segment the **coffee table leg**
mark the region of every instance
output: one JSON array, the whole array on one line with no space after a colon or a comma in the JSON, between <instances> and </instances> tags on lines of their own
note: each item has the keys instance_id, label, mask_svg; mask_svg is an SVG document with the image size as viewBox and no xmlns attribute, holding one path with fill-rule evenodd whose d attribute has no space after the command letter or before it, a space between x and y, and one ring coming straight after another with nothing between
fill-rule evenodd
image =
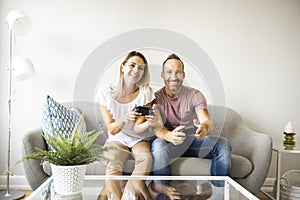
<instances>
[{"instance_id":1,"label":"coffee table leg","mask_svg":"<svg viewBox=\"0 0 300 200\"><path fill-rule=\"evenodd\" d=\"M281 174L280 176L281 172L281 153L279 152L277 152L277 161L276 176L276 183L277 181L276 189L277 187L276 196L276 200L279 200L280 198L280 178Z\"/></svg>"},{"instance_id":2,"label":"coffee table leg","mask_svg":"<svg viewBox=\"0 0 300 200\"><path fill-rule=\"evenodd\" d=\"M230 195L230 184L226 181L225 180L224 189L224 200L230 200L230 198L228 197L230 197L229 193Z\"/></svg>"}]
</instances>

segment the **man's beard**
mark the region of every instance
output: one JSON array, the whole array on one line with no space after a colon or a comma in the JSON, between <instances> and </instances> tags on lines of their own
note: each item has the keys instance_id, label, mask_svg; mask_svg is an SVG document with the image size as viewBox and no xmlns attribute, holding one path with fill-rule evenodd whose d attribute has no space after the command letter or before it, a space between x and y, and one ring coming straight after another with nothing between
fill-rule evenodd
<instances>
[{"instance_id":1,"label":"man's beard","mask_svg":"<svg viewBox=\"0 0 300 200\"><path fill-rule=\"evenodd\" d=\"M167 87L171 92L175 92L179 90L178 89L182 86L182 82L184 81L182 81L178 79L174 81L165 81L165 84ZM175 82L175 86L174 84Z\"/></svg>"}]
</instances>

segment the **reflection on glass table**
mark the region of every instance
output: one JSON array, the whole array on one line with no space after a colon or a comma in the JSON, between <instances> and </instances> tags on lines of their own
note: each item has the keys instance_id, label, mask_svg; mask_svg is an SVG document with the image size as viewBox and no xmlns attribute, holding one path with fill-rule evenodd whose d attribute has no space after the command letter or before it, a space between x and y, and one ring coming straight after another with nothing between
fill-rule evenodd
<instances>
[{"instance_id":1,"label":"reflection on glass table","mask_svg":"<svg viewBox=\"0 0 300 200\"><path fill-rule=\"evenodd\" d=\"M211 181L219 181L224 182L224 187L221 187L221 193L218 193L220 199L231 200L244 200L242 199L258 200L258 198L244 188L228 176L113 176L109 177L103 176L85 176L84 185L83 191L78 194L66 196L60 195L55 193L52 182L53 182L52 176L46 181L29 196L26 200L49 200L47 199L56 200L82 200L80 199L89 200L93 200L97 199L100 192L106 180L116 180L124 182L129 181L144 180L148 186L153 180L170 180L170 185L174 186L182 195L182 199L213 199L213 196L217 194L213 192L215 191L214 186L212 186ZM123 191L123 195L126 200L135 200L137 199L134 194ZM114 200L114 197L109 197L108 200Z\"/></svg>"}]
</instances>

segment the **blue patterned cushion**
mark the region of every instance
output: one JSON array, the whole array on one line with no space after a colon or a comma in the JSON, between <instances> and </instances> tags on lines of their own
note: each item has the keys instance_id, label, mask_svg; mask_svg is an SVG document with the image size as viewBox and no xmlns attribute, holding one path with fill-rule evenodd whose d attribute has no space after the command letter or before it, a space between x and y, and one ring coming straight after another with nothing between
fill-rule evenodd
<instances>
[{"instance_id":1,"label":"blue patterned cushion","mask_svg":"<svg viewBox=\"0 0 300 200\"><path fill-rule=\"evenodd\" d=\"M70 107L66 107L61 104L56 102L54 99L49 96L48 95L45 103L43 107L42 120L41 126L44 133L47 134L57 137L57 135L54 131L53 128L54 128L60 132L65 138L69 138L73 130L81 115L81 113L75 108L71 106ZM80 132L82 133L86 132L86 125L84 121L82 128L81 126ZM50 145L48 143L48 149L52 149Z\"/></svg>"}]
</instances>

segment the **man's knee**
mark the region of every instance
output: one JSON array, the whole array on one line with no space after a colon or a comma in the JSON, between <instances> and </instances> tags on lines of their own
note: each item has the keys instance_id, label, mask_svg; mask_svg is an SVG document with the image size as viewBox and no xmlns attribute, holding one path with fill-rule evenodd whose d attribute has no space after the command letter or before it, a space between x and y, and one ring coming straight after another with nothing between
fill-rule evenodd
<instances>
[{"instance_id":1,"label":"man's knee","mask_svg":"<svg viewBox=\"0 0 300 200\"><path fill-rule=\"evenodd\" d=\"M159 138L156 138L152 143L151 151L153 151L151 152L157 151L161 149L166 148L168 143L163 139Z\"/></svg>"},{"instance_id":2,"label":"man's knee","mask_svg":"<svg viewBox=\"0 0 300 200\"><path fill-rule=\"evenodd\" d=\"M220 147L222 149L229 149L229 150L231 149L230 142L227 138L220 136L208 136L205 138L209 141L207 143L218 148Z\"/></svg>"},{"instance_id":3,"label":"man's knee","mask_svg":"<svg viewBox=\"0 0 300 200\"><path fill-rule=\"evenodd\" d=\"M223 137L219 137L218 142L217 140L217 145L222 149L230 152L231 150L230 141L226 138Z\"/></svg>"}]
</instances>

